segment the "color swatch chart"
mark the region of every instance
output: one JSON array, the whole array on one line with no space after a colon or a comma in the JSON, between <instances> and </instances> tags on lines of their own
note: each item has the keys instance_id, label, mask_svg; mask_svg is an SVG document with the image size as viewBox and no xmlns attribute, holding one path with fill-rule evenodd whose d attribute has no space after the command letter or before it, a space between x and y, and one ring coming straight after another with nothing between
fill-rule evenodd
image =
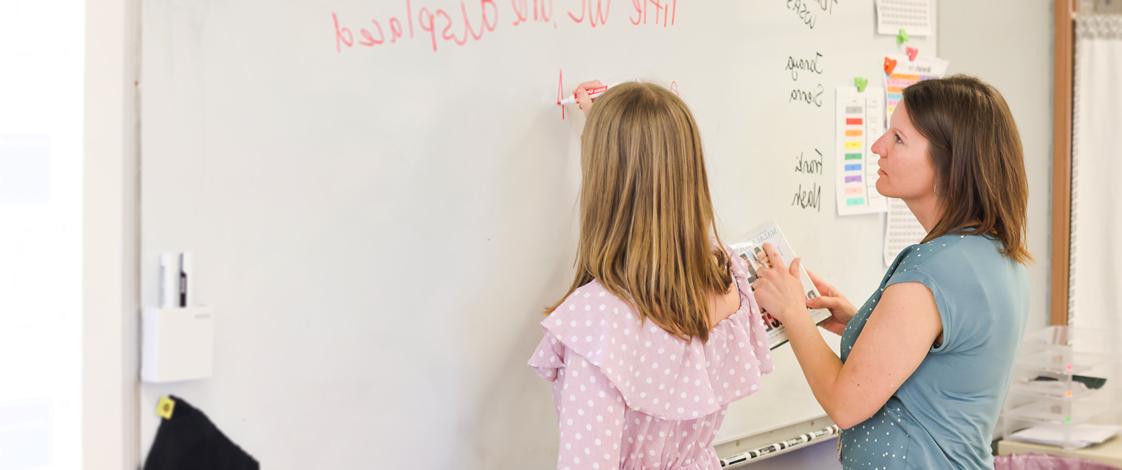
<instances>
[{"instance_id":1,"label":"color swatch chart","mask_svg":"<svg viewBox=\"0 0 1122 470\"><path fill-rule=\"evenodd\" d=\"M898 55L894 56L886 56L884 61L885 69L885 86L886 116L890 117L898 104L902 99L903 90L909 86L920 81L935 78L940 78L945 74L948 64L947 62L937 58L927 58L919 57L912 59L905 55Z\"/></svg>"},{"instance_id":2,"label":"color swatch chart","mask_svg":"<svg viewBox=\"0 0 1122 470\"><path fill-rule=\"evenodd\" d=\"M879 167L877 162L879 158L870 149L884 131L883 97L885 89L878 87L867 87L863 93L851 86L837 87L836 100L836 180L835 184L838 215L852 215L883 212L887 209L885 199L875 188Z\"/></svg>"}]
</instances>

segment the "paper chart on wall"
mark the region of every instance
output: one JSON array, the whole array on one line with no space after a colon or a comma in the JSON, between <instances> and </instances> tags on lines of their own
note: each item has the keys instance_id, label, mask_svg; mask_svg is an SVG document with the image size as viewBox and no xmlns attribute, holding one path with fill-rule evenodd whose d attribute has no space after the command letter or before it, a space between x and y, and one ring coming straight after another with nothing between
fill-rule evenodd
<instances>
[{"instance_id":1,"label":"paper chart on wall","mask_svg":"<svg viewBox=\"0 0 1122 470\"><path fill-rule=\"evenodd\" d=\"M903 96L903 89L920 81L935 78L941 78L946 72L948 62L938 58L930 57L916 57L912 59L907 55L886 55L883 62L884 68L886 119L890 119L893 112Z\"/></svg>"},{"instance_id":2,"label":"paper chart on wall","mask_svg":"<svg viewBox=\"0 0 1122 470\"><path fill-rule=\"evenodd\" d=\"M843 216L885 212L886 208L885 198L876 190L879 157L872 152L872 144L884 131L883 98L885 89L878 87L867 87L863 93L852 86L843 86L836 89L836 154L835 189L838 215Z\"/></svg>"},{"instance_id":3,"label":"paper chart on wall","mask_svg":"<svg viewBox=\"0 0 1122 470\"><path fill-rule=\"evenodd\" d=\"M923 36L930 35L932 30L932 10L929 0L876 0L877 32L883 35L896 35L900 29L905 29L910 36Z\"/></svg>"},{"instance_id":4,"label":"paper chart on wall","mask_svg":"<svg viewBox=\"0 0 1122 470\"><path fill-rule=\"evenodd\" d=\"M884 262L886 267L890 266L900 252L909 246L920 242L926 236L927 232L912 213L903 200L892 198L887 198L886 231L884 245Z\"/></svg>"}]
</instances>

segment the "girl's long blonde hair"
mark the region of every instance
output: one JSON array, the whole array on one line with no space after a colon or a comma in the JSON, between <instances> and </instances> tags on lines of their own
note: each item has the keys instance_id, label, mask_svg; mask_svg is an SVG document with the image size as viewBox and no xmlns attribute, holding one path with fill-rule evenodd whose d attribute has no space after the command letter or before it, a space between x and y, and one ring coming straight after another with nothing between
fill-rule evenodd
<instances>
[{"instance_id":1,"label":"girl's long blonde hair","mask_svg":"<svg viewBox=\"0 0 1122 470\"><path fill-rule=\"evenodd\" d=\"M712 294L726 292L731 282L730 261L716 232L700 137L696 123L684 102L665 88L647 83L626 83L612 87L598 99L589 114L581 136L582 184L580 198L580 234L574 283L562 299L546 311L553 312L574 290L596 279L609 291L632 304L642 319L649 319L677 338L708 340Z\"/></svg>"}]
</instances>

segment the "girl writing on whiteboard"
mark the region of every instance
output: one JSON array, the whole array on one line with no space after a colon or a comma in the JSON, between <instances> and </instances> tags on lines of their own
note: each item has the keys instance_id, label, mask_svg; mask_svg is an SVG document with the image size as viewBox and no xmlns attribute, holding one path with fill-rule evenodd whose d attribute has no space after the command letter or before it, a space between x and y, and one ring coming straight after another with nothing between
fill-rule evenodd
<instances>
[{"instance_id":1,"label":"girl writing on whiteboard","mask_svg":"<svg viewBox=\"0 0 1122 470\"><path fill-rule=\"evenodd\" d=\"M699 132L690 110L674 93L653 84L628 83L612 87L592 104L586 91L601 84L592 81L577 88L576 95L587 116L581 139L580 231L575 278L565 296L551 309L542 324L545 334L529 362L539 375L552 383L560 436L557 468L586 469L719 469L712 441L729 403L759 390L761 376L772 368L762 316L749 286L743 260L730 255L717 236Z\"/></svg>"},{"instance_id":2,"label":"girl writing on whiteboard","mask_svg":"<svg viewBox=\"0 0 1122 470\"><path fill-rule=\"evenodd\" d=\"M859 310L829 285L813 277L823 297L807 300L796 276L798 259L789 267L767 246L773 267L761 269L754 289L761 305L786 326L791 345L816 399L841 429L841 458L844 468L993 469L990 442L1025 321L1028 304L1024 265L1030 258L1025 242L1027 189L1021 142L1006 102L996 90L974 78L960 76L920 82L904 89L903 99L891 117L890 128L872 147L881 158L876 189L883 195L902 199L927 231L925 240L902 251L886 272L880 285ZM827 326L842 336L840 357L831 350L810 321L806 307L830 309L834 316Z\"/></svg>"}]
</instances>

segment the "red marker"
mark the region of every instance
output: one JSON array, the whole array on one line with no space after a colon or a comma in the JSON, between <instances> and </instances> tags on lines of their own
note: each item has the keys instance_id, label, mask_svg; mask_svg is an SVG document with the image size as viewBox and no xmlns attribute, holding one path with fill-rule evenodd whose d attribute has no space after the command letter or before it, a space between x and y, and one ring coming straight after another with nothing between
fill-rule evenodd
<instances>
[{"instance_id":1,"label":"red marker","mask_svg":"<svg viewBox=\"0 0 1122 470\"><path fill-rule=\"evenodd\" d=\"M587 89L587 92L590 99L594 99L598 97L608 90L612 86L614 86L614 84L610 85L604 85ZM561 105L577 104L576 93L574 90L573 96L560 101Z\"/></svg>"}]
</instances>

